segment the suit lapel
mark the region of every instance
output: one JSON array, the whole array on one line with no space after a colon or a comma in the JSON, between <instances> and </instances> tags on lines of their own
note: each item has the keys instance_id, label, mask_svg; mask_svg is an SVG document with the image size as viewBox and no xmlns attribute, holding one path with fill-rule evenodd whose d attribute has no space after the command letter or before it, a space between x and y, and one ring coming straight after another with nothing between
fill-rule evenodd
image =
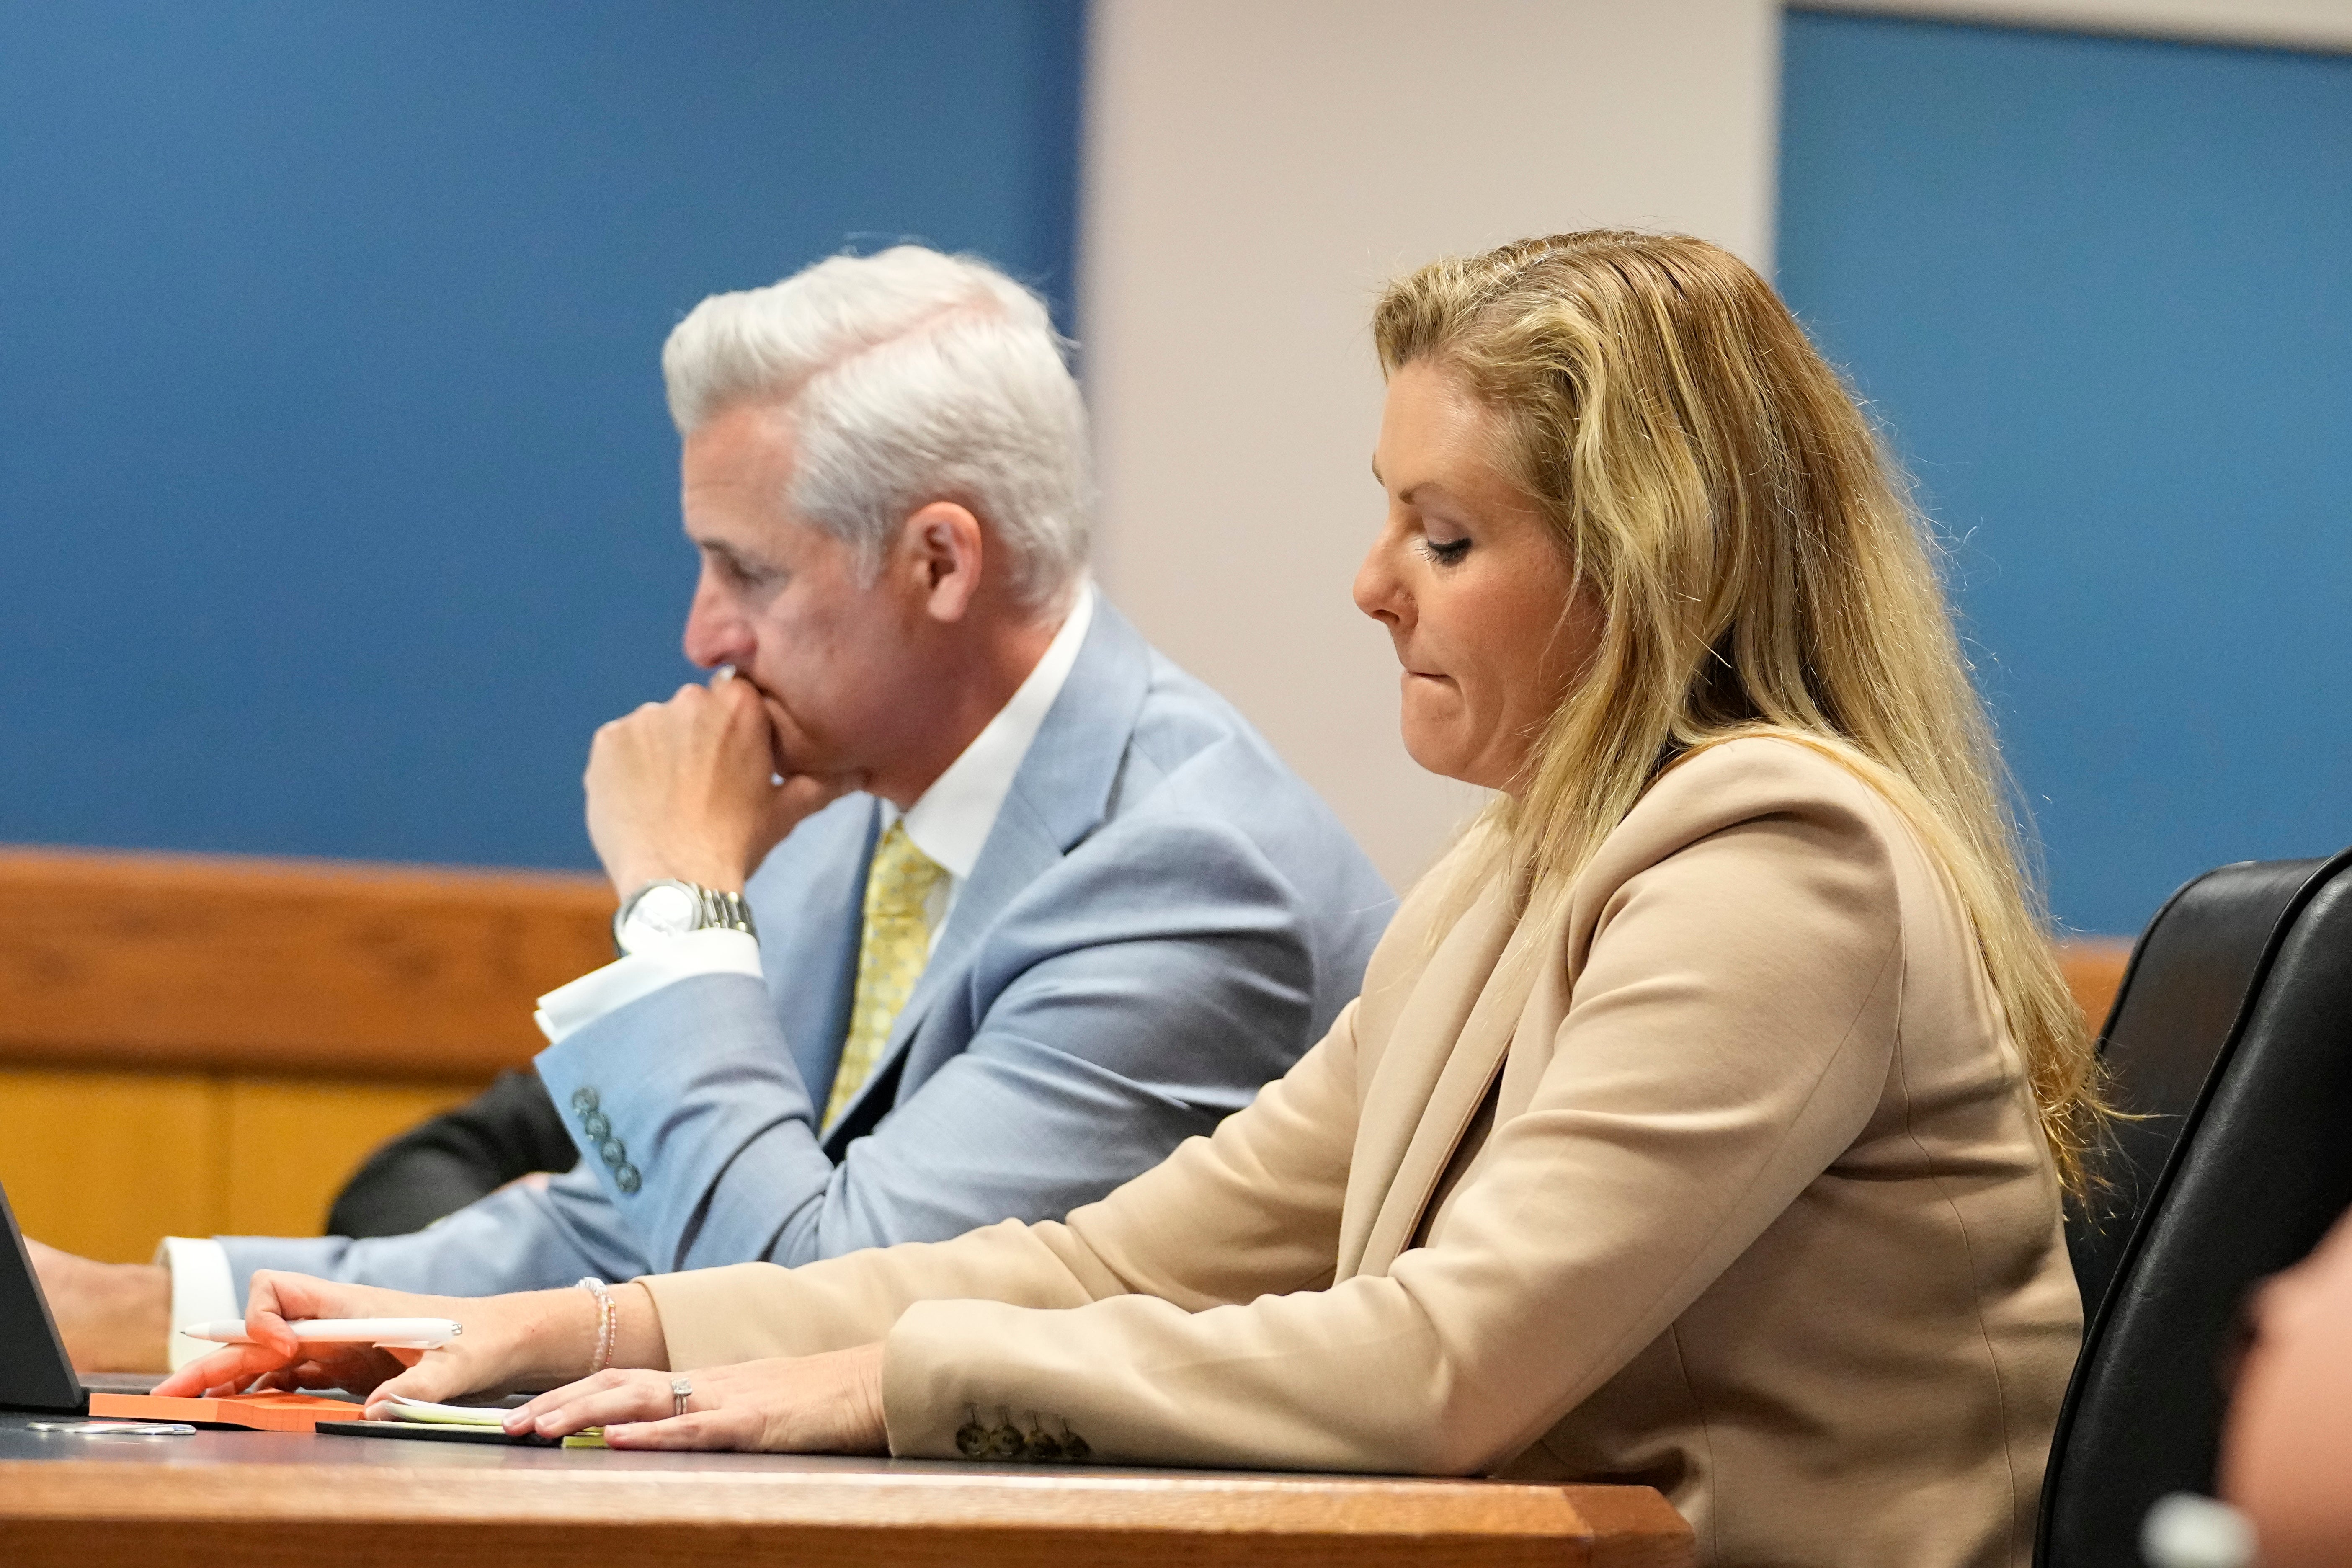
<instances>
[{"instance_id":1,"label":"suit lapel","mask_svg":"<svg viewBox=\"0 0 2352 1568\"><path fill-rule=\"evenodd\" d=\"M1360 1188L1353 1171L1342 1236L1340 1279L1358 1273L1383 1273L1409 1243L1474 1117L1502 1070L1536 978L1548 922L1527 917L1520 890L1511 879L1494 878L1433 957L1391 1037L1427 1043L1422 1052L1385 1056L1368 1091L1356 1162L1360 1168L1368 1156L1380 1162ZM1424 989L1433 992L1428 1008L1419 1007Z\"/></svg>"},{"instance_id":2,"label":"suit lapel","mask_svg":"<svg viewBox=\"0 0 2352 1568\"><path fill-rule=\"evenodd\" d=\"M879 824L879 802L862 794L837 802L800 826L753 878L749 889L759 926L763 972L795 1064L812 1096L821 1109L844 1047L861 935L864 885Z\"/></svg>"},{"instance_id":3,"label":"suit lapel","mask_svg":"<svg viewBox=\"0 0 2352 1568\"><path fill-rule=\"evenodd\" d=\"M1470 1026L1513 929L1514 900L1507 879L1493 878L1440 940L1386 1032L1384 1049L1365 1089L1343 1211L1337 1278L1344 1279L1361 1270L1378 1224L1397 1197L1398 1184L1415 1145L1423 1138L1436 1101L1450 1080L1459 1079Z\"/></svg>"},{"instance_id":4,"label":"suit lapel","mask_svg":"<svg viewBox=\"0 0 2352 1568\"><path fill-rule=\"evenodd\" d=\"M837 1130L845 1132L877 1119L863 1104L871 1094L908 1089L905 1071L891 1072L942 996L967 975L980 942L1013 900L1100 825L1109 806L1111 792L1150 683L1150 647L1103 597L1097 596L1092 624L1061 690L1024 756L976 863L866 1086L845 1110ZM836 1062L842 1044L836 1037L832 1046Z\"/></svg>"}]
</instances>

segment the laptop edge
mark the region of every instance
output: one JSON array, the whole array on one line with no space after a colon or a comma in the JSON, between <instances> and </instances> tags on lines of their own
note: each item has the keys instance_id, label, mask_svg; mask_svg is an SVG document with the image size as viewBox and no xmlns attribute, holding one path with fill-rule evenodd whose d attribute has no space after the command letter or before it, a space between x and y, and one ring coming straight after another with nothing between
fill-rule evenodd
<instances>
[{"instance_id":1,"label":"laptop edge","mask_svg":"<svg viewBox=\"0 0 2352 1568\"><path fill-rule=\"evenodd\" d=\"M88 1412L89 1395L71 1365L4 1189L0 1186L0 1220L5 1220L7 1239L0 1247L0 1409L82 1415Z\"/></svg>"}]
</instances>

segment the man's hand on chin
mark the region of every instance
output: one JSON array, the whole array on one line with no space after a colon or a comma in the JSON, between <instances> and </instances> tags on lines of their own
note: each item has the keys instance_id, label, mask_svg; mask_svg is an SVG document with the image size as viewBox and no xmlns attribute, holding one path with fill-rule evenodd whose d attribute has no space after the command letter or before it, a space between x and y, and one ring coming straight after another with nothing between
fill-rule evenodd
<instances>
[{"instance_id":1,"label":"man's hand on chin","mask_svg":"<svg viewBox=\"0 0 2352 1568\"><path fill-rule=\"evenodd\" d=\"M647 704L596 731L584 779L588 831L617 892L625 898L648 882L669 877L724 890L738 891L769 851L802 820L853 786L855 782L787 774L779 784L775 732L763 695L750 680L723 672L709 684L683 686L668 702Z\"/></svg>"},{"instance_id":2,"label":"man's hand on chin","mask_svg":"<svg viewBox=\"0 0 2352 1568\"><path fill-rule=\"evenodd\" d=\"M65 1253L27 1237L26 1246L74 1368L92 1373L161 1373L168 1370L171 1280L169 1270L162 1266L100 1263Z\"/></svg>"}]
</instances>

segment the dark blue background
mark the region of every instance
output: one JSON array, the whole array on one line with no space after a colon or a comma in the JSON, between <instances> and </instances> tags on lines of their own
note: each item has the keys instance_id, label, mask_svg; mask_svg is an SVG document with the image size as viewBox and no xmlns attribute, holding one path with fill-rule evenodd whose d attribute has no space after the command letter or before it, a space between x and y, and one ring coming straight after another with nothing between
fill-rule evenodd
<instances>
[{"instance_id":1,"label":"dark blue background","mask_svg":"<svg viewBox=\"0 0 2352 1568\"><path fill-rule=\"evenodd\" d=\"M911 236L989 255L1067 305L1074 246L1081 0L819 4L511 0L398 4L0 2L0 839L557 866L593 864L580 822L578 774L592 728L688 675L677 641L694 568L676 521L676 443L662 402L656 354L667 330L706 292L766 283L824 254Z\"/></svg>"},{"instance_id":2,"label":"dark blue background","mask_svg":"<svg viewBox=\"0 0 2352 1568\"><path fill-rule=\"evenodd\" d=\"M2046 843L2056 913L2079 930L2135 931L2179 881L2221 861L2331 853L2352 837L2352 58L1812 14L1795 14L1786 32L1779 274L1787 296L1894 429L1955 550L1951 570L1986 689Z\"/></svg>"}]
</instances>

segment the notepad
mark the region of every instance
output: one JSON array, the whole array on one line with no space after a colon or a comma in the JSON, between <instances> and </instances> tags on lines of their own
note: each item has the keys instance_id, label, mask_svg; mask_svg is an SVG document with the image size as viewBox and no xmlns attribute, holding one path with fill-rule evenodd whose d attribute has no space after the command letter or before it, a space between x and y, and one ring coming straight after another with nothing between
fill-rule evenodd
<instances>
[{"instance_id":1,"label":"notepad","mask_svg":"<svg viewBox=\"0 0 2352 1568\"><path fill-rule=\"evenodd\" d=\"M387 1403L391 1420L500 1427L509 1411L501 1407L456 1405L412 1399L403 1396L391 1396Z\"/></svg>"},{"instance_id":2,"label":"notepad","mask_svg":"<svg viewBox=\"0 0 2352 1568\"><path fill-rule=\"evenodd\" d=\"M386 1403L389 1419L394 1422L471 1428L489 1428L503 1431L505 1418L510 1413L507 1408L447 1405L411 1399L404 1396L391 1396ZM602 1426L588 1428L562 1439L564 1447L606 1447Z\"/></svg>"}]
</instances>

